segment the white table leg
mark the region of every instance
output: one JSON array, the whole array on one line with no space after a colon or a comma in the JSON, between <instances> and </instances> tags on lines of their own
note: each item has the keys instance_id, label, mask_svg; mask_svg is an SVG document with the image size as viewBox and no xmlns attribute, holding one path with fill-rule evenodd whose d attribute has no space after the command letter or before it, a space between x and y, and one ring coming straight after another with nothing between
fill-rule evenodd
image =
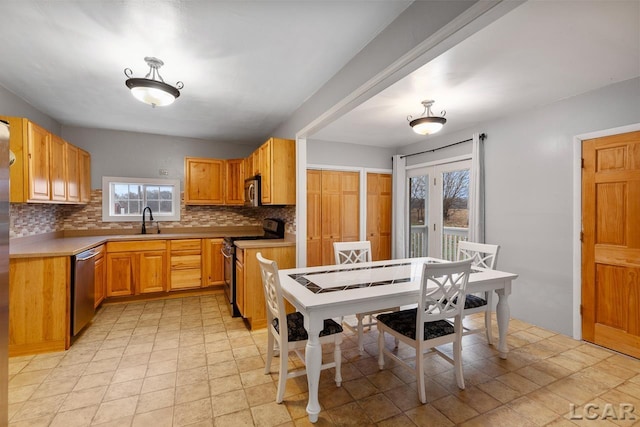
<instances>
[{"instance_id":1,"label":"white table leg","mask_svg":"<svg viewBox=\"0 0 640 427\"><path fill-rule=\"evenodd\" d=\"M305 359L308 383L308 404L306 408L310 422L313 423L317 422L320 409L318 397L318 391L320 374L322 362L322 348L319 339L319 334L322 329L323 324L322 320L316 321L311 318L306 326L308 333L308 340L306 346Z\"/></svg>"},{"instance_id":2,"label":"white table leg","mask_svg":"<svg viewBox=\"0 0 640 427\"><path fill-rule=\"evenodd\" d=\"M508 298L509 292L505 292L505 289L498 289L496 292L499 298L496 309L499 337L498 347L500 358L505 359L507 358L508 348L507 341L508 327L510 316L510 309L508 303Z\"/></svg>"}]
</instances>

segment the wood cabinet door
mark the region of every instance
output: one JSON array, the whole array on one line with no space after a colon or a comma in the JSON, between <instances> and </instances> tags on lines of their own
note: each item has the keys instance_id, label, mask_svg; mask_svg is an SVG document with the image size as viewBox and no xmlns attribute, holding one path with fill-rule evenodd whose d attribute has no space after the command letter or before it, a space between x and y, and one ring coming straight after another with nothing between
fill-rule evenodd
<instances>
[{"instance_id":1,"label":"wood cabinet door","mask_svg":"<svg viewBox=\"0 0 640 427\"><path fill-rule=\"evenodd\" d=\"M321 181L322 171L318 170L308 170L307 173L307 266L317 266L322 265L322 216Z\"/></svg>"},{"instance_id":2,"label":"wood cabinet door","mask_svg":"<svg viewBox=\"0 0 640 427\"><path fill-rule=\"evenodd\" d=\"M136 253L122 252L120 253L107 253L106 258L107 268L107 297L133 295L135 287L134 275L135 273L135 263Z\"/></svg>"},{"instance_id":3,"label":"wood cabinet door","mask_svg":"<svg viewBox=\"0 0 640 427\"><path fill-rule=\"evenodd\" d=\"M185 204L224 204L224 160L215 159L193 158L186 157L185 160L185 185L184 198Z\"/></svg>"},{"instance_id":4,"label":"wood cabinet door","mask_svg":"<svg viewBox=\"0 0 640 427\"><path fill-rule=\"evenodd\" d=\"M225 205L244 205L244 159L231 159L225 161Z\"/></svg>"},{"instance_id":5,"label":"wood cabinet door","mask_svg":"<svg viewBox=\"0 0 640 427\"><path fill-rule=\"evenodd\" d=\"M360 172L341 172L341 241L359 241L360 225Z\"/></svg>"},{"instance_id":6,"label":"wood cabinet door","mask_svg":"<svg viewBox=\"0 0 640 427\"><path fill-rule=\"evenodd\" d=\"M138 258L139 265L137 277L138 289L138 293L143 294L143 293L160 292L167 290L166 259L166 251L150 251L139 253Z\"/></svg>"},{"instance_id":7,"label":"wood cabinet door","mask_svg":"<svg viewBox=\"0 0 640 427\"><path fill-rule=\"evenodd\" d=\"M80 162L80 152L79 148L65 142L66 148L66 187L67 201L72 202L80 202L80 175L81 171Z\"/></svg>"},{"instance_id":8,"label":"wood cabinet door","mask_svg":"<svg viewBox=\"0 0 640 427\"><path fill-rule=\"evenodd\" d=\"M95 261L94 283L95 287L94 296L95 294L94 304L94 308L97 308L100 304L106 297L106 277L105 260L104 256L99 256Z\"/></svg>"},{"instance_id":9,"label":"wood cabinet door","mask_svg":"<svg viewBox=\"0 0 640 427\"><path fill-rule=\"evenodd\" d=\"M247 311L245 305L245 285L244 264L237 261L235 266L236 270L236 304L240 312L243 317L247 317Z\"/></svg>"},{"instance_id":10,"label":"wood cabinet door","mask_svg":"<svg viewBox=\"0 0 640 427\"><path fill-rule=\"evenodd\" d=\"M271 175L272 169L271 164L272 166L272 140L270 139L259 148L259 171L261 178L261 202L264 204L270 204L272 201L271 197L272 191L272 179Z\"/></svg>"},{"instance_id":11,"label":"wood cabinet door","mask_svg":"<svg viewBox=\"0 0 640 427\"><path fill-rule=\"evenodd\" d=\"M28 170L29 192L29 200L33 200L42 201L51 199L50 180L50 141L51 137L49 132L32 122L28 122L27 126L28 140Z\"/></svg>"},{"instance_id":12,"label":"wood cabinet door","mask_svg":"<svg viewBox=\"0 0 640 427\"><path fill-rule=\"evenodd\" d=\"M379 174L379 201L378 208L379 212L378 217L378 223L380 239L380 244L378 254L380 260L384 260L391 259L391 234L392 222L391 218L392 206L392 178L390 174Z\"/></svg>"},{"instance_id":13,"label":"wood cabinet door","mask_svg":"<svg viewBox=\"0 0 640 427\"><path fill-rule=\"evenodd\" d=\"M223 242L223 239L203 239L203 286L208 286L224 284L224 258L221 251Z\"/></svg>"},{"instance_id":14,"label":"wood cabinet door","mask_svg":"<svg viewBox=\"0 0 640 427\"><path fill-rule=\"evenodd\" d=\"M342 212L341 205L341 172L335 171L322 171L321 219L322 235L322 265L330 265L335 263L335 259L333 247L333 242L337 242L341 241L341 227L342 221L341 216Z\"/></svg>"},{"instance_id":15,"label":"wood cabinet door","mask_svg":"<svg viewBox=\"0 0 640 427\"><path fill-rule=\"evenodd\" d=\"M80 172L79 177L80 181L79 185L80 187L80 202L85 203L89 202L91 198L91 157L89 153L83 150L79 150L80 164Z\"/></svg>"},{"instance_id":16,"label":"wood cabinet door","mask_svg":"<svg viewBox=\"0 0 640 427\"><path fill-rule=\"evenodd\" d=\"M50 168L51 190L51 200L58 201L67 201L67 189L66 180L67 176L66 165L67 156L66 151L66 142L56 135L51 135L50 144Z\"/></svg>"}]
</instances>

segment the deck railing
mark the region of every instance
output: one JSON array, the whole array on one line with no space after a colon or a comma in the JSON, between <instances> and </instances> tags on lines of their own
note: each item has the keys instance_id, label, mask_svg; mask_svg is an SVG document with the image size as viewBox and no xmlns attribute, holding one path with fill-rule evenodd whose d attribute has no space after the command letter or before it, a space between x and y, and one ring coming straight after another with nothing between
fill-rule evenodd
<instances>
[{"instance_id":1,"label":"deck railing","mask_svg":"<svg viewBox=\"0 0 640 427\"><path fill-rule=\"evenodd\" d=\"M452 261L456 259L457 247L460 240L468 240L468 228L452 227L444 227L442 241L442 258ZM427 256L428 229L426 225L411 225L410 242L410 253L415 257L420 257Z\"/></svg>"}]
</instances>

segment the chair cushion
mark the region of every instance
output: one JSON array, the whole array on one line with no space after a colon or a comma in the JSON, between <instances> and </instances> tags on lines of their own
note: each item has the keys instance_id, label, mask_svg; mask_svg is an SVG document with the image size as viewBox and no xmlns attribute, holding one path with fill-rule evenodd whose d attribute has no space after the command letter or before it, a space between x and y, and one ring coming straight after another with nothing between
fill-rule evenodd
<instances>
[{"instance_id":1,"label":"chair cushion","mask_svg":"<svg viewBox=\"0 0 640 427\"><path fill-rule=\"evenodd\" d=\"M414 340L416 339L416 331L417 309L413 309L405 310L377 315L377 320L390 328ZM445 320L439 320L432 322L425 322L424 340L427 340L455 333L454 327L451 323Z\"/></svg>"},{"instance_id":2,"label":"chair cushion","mask_svg":"<svg viewBox=\"0 0 640 427\"><path fill-rule=\"evenodd\" d=\"M288 341L290 342L308 340L308 334L304 326L304 316L298 312L287 314ZM320 337L343 332L343 328L336 322L331 319L326 319L324 322L324 327L319 335ZM273 321L273 326L279 334L279 319L275 318Z\"/></svg>"},{"instance_id":3,"label":"chair cushion","mask_svg":"<svg viewBox=\"0 0 640 427\"><path fill-rule=\"evenodd\" d=\"M471 309L487 305L487 301L484 299L475 295L471 294L467 294L466 296L464 309Z\"/></svg>"}]
</instances>

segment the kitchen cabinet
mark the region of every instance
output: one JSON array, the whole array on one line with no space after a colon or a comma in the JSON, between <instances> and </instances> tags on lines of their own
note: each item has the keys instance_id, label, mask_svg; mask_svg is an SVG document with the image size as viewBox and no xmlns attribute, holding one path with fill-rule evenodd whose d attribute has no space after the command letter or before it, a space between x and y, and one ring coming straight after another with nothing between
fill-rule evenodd
<instances>
[{"instance_id":1,"label":"kitchen cabinet","mask_svg":"<svg viewBox=\"0 0 640 427\"><path fill-rule=\"evenodd\" d=\"M224 160L186 157L185 160L185 181L184 202L188 205L222 205L224 201L223 185L224 179Z\"/></svg>"},{"instance_id":2,"label":"kitchen cabinet","mask_svg":"<svg viewBox=\"0 0 640 427\"><path fill-rule=\"evenodd\" d=\"M343 241L359 241L360 219L360 176L359 172L324 170L307 170L307 266L330 265L335 263L333 243Z\"/></svg>"},{"instance_id":3,"label":"kitchen cabinet","mask_svg":"<svg viewBox=\"0 0 640 427\"><path fill-rule=\"evenodd\" d=\"M244 205L244 159L230 159L224 161L225 167L224 198L224 205Z\"/></svg>"},{"instance_id":4,"label":"kitchen cabinet","mask_svg":"<svg viewBox=\"0 0 640 427\"><path fill-rule=\"evenodd\" d=\"M213 239L202 239L202 255L203 275L202 286L204 287L224 284L224 258L221 252L223 241L220 237Z\"/></svg>"},{"instance_id":5,"label":"kitchen cabinet","mask_svg":"<svg viewBox=\"0 0 640 427\"><path fill-rule=\"evenodd\" d=\"M25 118L0 116L0 118L8 122L11 128L10 141L10 147L16 158L14 164L9 168L10 180L10 203L22 203L27 202L72 204L86 203L90 198L82 199L80 193L81 161L79 155L80 149ZM90 167L90 155L83 160L87 163L84 167L88 172ZM90 183L90 171L87 179Z\"/></svg>"},{"instance_id":6,"label":"kitchen cabinet","mask_svg":"<svg viewBox=\"0 0 640 427\"><path fill-rule=\"evenodd\" d=\"M50 174L51 200L61 202L67 202L67 186L66 177L67 173L66 166L66 142L61 138L52 134L50 137Z\"/></svg>"},{"instance_id":7,"label":"kitchen cabinet","mask_svg":"<svg viewBox=\"0 0 640 427\"><path fill-rule=\"evenodd\" d=\"M68 143L65 143L66 161L66 191L67 201L77 203L81 202L80 185L80 177L81 171L80 160L80 149Z\"/></svg>"},{"instance_id":8,"label":"kitchen cabinet","mask_svg":"<svg viewBox=\"0 0 640 427\"><path fill-rule=\"evenodd\" d=\"M391 199L392 179L391 174L367 173L367 210L366 229L367 239L370 240L372 249L372 257L373 261L391 259Z\"/></svg>"},{"instance_id":9,"label":"kitchen cabinet","mask_svg":"<svg viewBox=\"0 0 640 427\"><path fill-rule=\"evenodd\" d=\"M247 320L252 330L266 327L267 323L266 312L266 305L260 270L256 255L259 251L265 258L277 261L279 269L291 268L295 267L295 246L281 246L277 247L245 248L243 249L236 248L236 301L243 318Z\"/></svg>"},{"instance_id":10,"label":"kitchen cabinet","mask_svg":"<svg viewBox=\"0 0 640 427\"><path fill-rule=\"evenodd\" d=\"M79 149L79 153L80 171L79 175L80 183L80 203L88 203L91 199L91 156L87 151Z\"/></svg>"},{"instance_id":11,"label":"kitchen cabinet","mask_svg":"<svg viewBox=\"0 0 640 427\"><path fill-rule=\"evenodd\" d=\"M105 245L102 245L96 248L97 254L95 258L94 271L94 308L98 307L106 297L106 283L105 252Z\"/></svg>"},{"instance_id":12,"label":"kitchen cabinet","mask_svg":"<svg viewBox=\"0 0 640 427\"><path fill-rule=\"evenodd\" d=\"M106 258L107 280L107 297L126 296L155 292L167 291L168 266L167 259L167 240L153 240L151 241L108 242Z\"/></svg>"},{"instance_id":13,"label":"kitchen cabinet","mask_svg":"<svg viewBox=\"0 0 640 427\"><path fill-rule=\"evenodd\" d=\"M184 200L186 205L244 205L244 159L228 159L230 160L185 157L185 185Z\"/></svg>"},{"instance_id":14,"label":"kitchen cabinet","mask_svg":"<svg viewBox=\"0 0 640 427\"><path fill-rule=\"evenodd\" d=\"M202 254L201 239L182 239L178 240L169 240L170 256L170 290L178 290L183 289L198 288L202 286Z\"/></svg>"},{"instance_id":15,"label":"kitchen cabinet","mask_svg":"<svg viewBox=\"0 0 640 427\"><path fill-rule=\"evenodd\" d=\"M69 348L70 342L70 321L68 308L70 304L70 257L66 256L9 259L9 356L18 356L22 355L65 350Z\"/></svg>"},{"instance_id":16,"label":"kitchen cabinet","mask_svg":"<svg viewBox=\"0 0 640 427\"><path fill-rule=\"evenodd\" d=\"M261 177L261 203L265 205L295 205L296 199L296 192L295 188L296 178L295 174L296 170L296 163L295 140L275 138L271 138L257 149L258 157L258 172Z\"/></svg>"}]
</instances>

